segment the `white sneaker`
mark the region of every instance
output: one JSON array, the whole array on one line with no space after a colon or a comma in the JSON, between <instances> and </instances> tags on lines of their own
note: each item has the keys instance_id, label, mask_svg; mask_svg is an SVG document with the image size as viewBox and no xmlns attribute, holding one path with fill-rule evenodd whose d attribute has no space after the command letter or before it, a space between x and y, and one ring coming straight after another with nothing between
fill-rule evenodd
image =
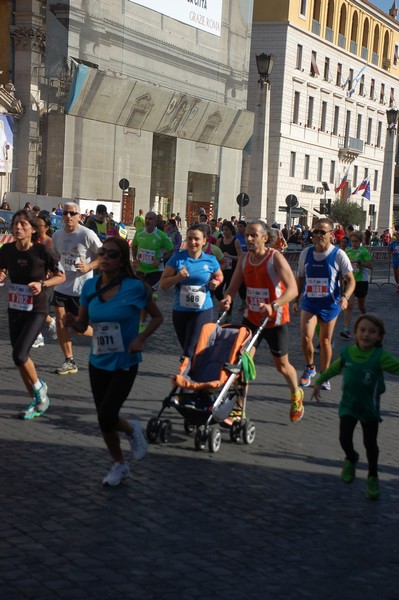
<instances>
[{"instance_id":1,"label":"white sneaker","mask_svg":"<svg viewBox=\"0 0 399 600\"><path fill-rule=\"evenodd\" d=\"M136 461L140 461L146 456L148 449L148 444L146 440L142 429L140 423L137 419L133 419L130 423L133 429L133 433L129 436L129 440L133 456Z\"/></svg>"},{"instance_id":2,"label":"white sneaker","mask_svg":"<svg viewBox=\"0 0 399 600\"><path fill-rule=\"evenodd\" d=\"M103 486L115 486L119 485L122 481L130 476L130 468L128 463L123 463L115 462L108 474L104 477L103 482Z\"/></svg>"},{"instance_id":3,"label":"white sneaker","mask_svg":"<svg viewBox=\"0 0 399 600\"><path fill-rule=\"evenodd\" d=\"M52 339L57 339L57 335L56 322L55 318L52 318L52 320L48 327L49 327L49 332L51 335Z\"/></svg>"},{"instance_id":4,"label":"white sneaker","mask_svg":"<svg viewBox=\"0 0 399 600\"><path fill-rule=\"evenodd\" d=\"M44 339L42 334L40 332L36 339L32 345L32 348L36 348L43 347L44 345Z\"/></svg>"}]
</instances>

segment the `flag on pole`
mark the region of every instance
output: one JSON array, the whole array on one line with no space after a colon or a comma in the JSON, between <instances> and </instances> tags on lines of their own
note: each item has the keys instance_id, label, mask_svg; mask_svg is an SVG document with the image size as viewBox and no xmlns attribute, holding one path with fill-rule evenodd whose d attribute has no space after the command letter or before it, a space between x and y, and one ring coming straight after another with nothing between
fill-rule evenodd
<instances>
[{"instance_id":1,"label":"flag on pole","mask_svg":"<svg viewBox=\"0 0 399 600\"><path fill-rule=\"evenodd\" d=\"M336 193L340 192L344 187L346 184L348 178L348 174L349 170L348 168L346 172L345 172L343 177L339 185L335 190Z\"/></svg>"},{"instance_id":2,"label":"flag on pole","mask_svg":"<svg viewBox=\"0 0 399 600\"><path fill-rule=\"evenodd\" d=\"M369 178L365 178L356 188L352 195L354 195L363 190L366 190L369 185ZM364 195L363 193L362 195Z\"/></svg>"},{"instance_id":3,"label":"flag on pole","mask_svg":"<svg viewBox=\"0 0 399 600\"><path fill-rule=\"evenodd\" d=\"M349 91L349 97L353 97L352 96L355 91L357 85L366 69L366 65L364 65L352 82L352 86L350 90Z\"/></svg>"},{"instance_id":4,"label":"flag on pole","mask_svg":"<svg viewBox=\"0 0 399 600\"><path fill-rule=\"evenodd\" d=\"M363 192L362 197L367 198L365 199L370 200L371 194L370 184L370 180L368 180L367 184Z\"/></svg>"}]
</instances>

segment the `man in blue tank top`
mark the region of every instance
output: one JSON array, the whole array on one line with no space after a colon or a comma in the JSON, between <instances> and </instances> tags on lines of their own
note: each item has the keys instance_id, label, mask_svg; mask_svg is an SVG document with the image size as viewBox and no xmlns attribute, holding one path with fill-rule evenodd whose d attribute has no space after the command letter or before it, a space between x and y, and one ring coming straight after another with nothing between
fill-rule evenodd
<instances>
[{"instance_id":1,"label":"man in blue tank top","mask_svg":"<svg viewBox=\"0 0 399 600\"><path fill-rule=\"evenodd\" d=\"M306 363L305 368L299 383L303 387L307 387L311 384L311 380L316 374L316 368L314 364L314 353L313 338L317 322L320 322L320 362L321 372L325 371L330 364L332 355L331 341L336 321L341 310L346 310L349 299L355 289L355 282L350 261L344 251L338 248L331 243L333 223L329 218L322 218L315 223L312 233L313 246L302 250L299 260L297 281L299 294L292 308L297 311L299 307L299 299L302 292L303 296L301 307L301 345ZM342 293L340 283L342 277L346 282L344 294ZM325 390L331 390L330 382L326 381L322 385Z\"/></svg>"}]
</instances>

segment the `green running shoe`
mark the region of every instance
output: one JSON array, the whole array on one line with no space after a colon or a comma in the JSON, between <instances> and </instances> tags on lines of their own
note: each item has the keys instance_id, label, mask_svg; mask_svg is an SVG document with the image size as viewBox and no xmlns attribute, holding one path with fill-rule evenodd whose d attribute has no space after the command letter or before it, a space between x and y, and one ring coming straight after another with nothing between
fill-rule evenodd
<instances>
[{"instance_id":1,"label":"green running shoe","mask_svg":"<svg viewBox=\"0 0 399 600\"><path fill-rule=\"evenodd\" d=\"M379 485L379 481L377 476L369 476L367 480L367 494L366 494L369 499L376 499L379 497L380 493Z\"/></svg>"},{"instance_id":2,"label":"green running shoe","mask_svg":"<svg viewBox=\"0 0 399 600\"><path fill-rule=\"evenodd\" d=\"M347 459L344 460L343 468L342 469L341 478L344 483L350 484L354 480L356 473L356 465L359 459L359 453L354 453L356 454L356 458L354 463L353 463Z\"/></svg>"}]
</instances>

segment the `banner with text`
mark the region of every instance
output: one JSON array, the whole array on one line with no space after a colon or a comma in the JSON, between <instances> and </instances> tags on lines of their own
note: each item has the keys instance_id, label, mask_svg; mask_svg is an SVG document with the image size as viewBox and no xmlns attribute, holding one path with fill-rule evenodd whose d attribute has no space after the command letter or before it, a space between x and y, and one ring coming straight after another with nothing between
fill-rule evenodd
<instances>
[{"instance_id":1,"label":"banner with text","mask_svg":"<svg viewBox=\"0 0 399 600\"><path fill-rule=\"evenodd\" d=\"M140 5L194 27L200 29L217 36L221 35L222 0L170 0L166 3L161 3L160 0L129 0L129 1Z\"/></svg>"}]
</instances>

